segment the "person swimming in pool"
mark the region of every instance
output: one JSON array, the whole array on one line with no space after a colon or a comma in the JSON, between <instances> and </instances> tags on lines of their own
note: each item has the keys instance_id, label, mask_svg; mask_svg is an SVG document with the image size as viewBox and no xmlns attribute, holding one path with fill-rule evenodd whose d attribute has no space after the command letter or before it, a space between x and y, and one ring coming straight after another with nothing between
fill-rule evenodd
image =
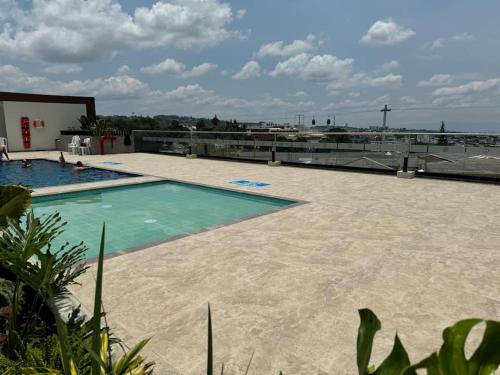
<instances>
[{"instance_id":1,"label":"person swimming in pool","mask_svg":"<svg viewBox=\"0 0 500 375\"><path fill-rule=\"evenodd\" d=\"M6 161L10 161L9 155L8 154L7 149L5 145L0 145L0 161L2 161L5 155Z\"/></svg>"},{"instance_id":2,"label":"person swimming in pool","mask_svg":"<svg viewBox=\"0 0 500 375\"><path fill-rule=\"evenodd\" d=\"M79 172L89 168L90 167L85 166L81 161L77 161L75 166L74 169L77 172Z\"/></svg>"},{"instance_id":3,"label":"person swimming in pool","mask_svg":"<svg viewBox=\"0 0 500 375\"><path fill-rule=\"evenodd\" d=\"M25 159L24 158L21 162L21 167L24 168L31 168L32 166L31 162L29 160Z\"/></svg>"}]
</instances>

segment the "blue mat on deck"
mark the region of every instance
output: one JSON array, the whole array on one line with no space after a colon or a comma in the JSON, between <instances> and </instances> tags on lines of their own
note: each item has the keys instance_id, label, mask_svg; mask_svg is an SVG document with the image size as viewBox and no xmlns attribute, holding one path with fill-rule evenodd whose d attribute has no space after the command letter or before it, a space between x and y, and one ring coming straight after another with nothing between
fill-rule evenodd
<instances>
[{"instance_id":1,"label":"blue mat on deck","mask_svg":"<svg viewBox=\"0 0 500 375\"><path fill-rule=\"evenodd\" d=\"M105 162L100 162L97 164L110 165L118 165L122 164L121 162L111 161L103 161Z\"/></svg>"},{"instance_id":2,"label":"blue mat on deck","mask_svg":"<svg viewBox=\"0 0 500 375\"><path fill-rule=\"evenodd\" d=\"M234 184L242 186L256 187L259 188L269 186L272 184L261 182L257 182L246 180L235 180L230 182L233 184Z\"/></svg>"}]
</instances>

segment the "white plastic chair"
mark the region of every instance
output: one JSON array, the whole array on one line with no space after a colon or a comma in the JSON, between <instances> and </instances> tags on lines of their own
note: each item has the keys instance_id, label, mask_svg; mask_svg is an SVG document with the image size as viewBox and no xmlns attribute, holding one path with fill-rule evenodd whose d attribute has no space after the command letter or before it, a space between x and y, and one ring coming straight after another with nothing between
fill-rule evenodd
<instances>
[{"instance_id":1,"label":"white plastic chair","mask_svg":"<svg viewBox=\"0 0 500 375\"><path fill-rule=\"evenodd\" d=\"M72 137L71 143L68 144L68 152L69 152L74 155L77 154L78 150L80 147L80 137L77 135L76 135Z\"/></svg>"},{"instance_id":2,"label":"white plastic chair","mask_svg":"<svg viewBox=\"0 0 500 375\"><path fill-rule=\"evenodd\" d=\"M8 152L7 138L0 137L0 145L6 146L5 147L6 151Z\"/></svg>"},{"instance_id":3,"label":"white plastic chair","mask_svg":"<svg viewBox=\"0 0 500 375\"><path fill-rule=\"evenodd\" d=\"M83 146L81 146L79 147L81 155L85 155L86 151L90 156L91 152L91 138L85 138L83 141Z\"/></svg>"}]
</instances>

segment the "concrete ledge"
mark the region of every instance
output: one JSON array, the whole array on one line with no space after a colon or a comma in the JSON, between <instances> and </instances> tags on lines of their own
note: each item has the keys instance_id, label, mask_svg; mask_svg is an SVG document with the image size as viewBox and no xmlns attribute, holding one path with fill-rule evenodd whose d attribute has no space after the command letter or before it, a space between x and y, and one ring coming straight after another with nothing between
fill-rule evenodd
<instances>
[{"instance_id":1,"label":"concrete ledge","mask_svg":"<svg viewBox=\"0 0 500 375\"><path fill-rule=\"evenodd\" d=\"M281 165L281 161L268 161L268 165L274 167L280 166Z\"/></svg>"},{"instance_id":2,"label":"concrete ledge","mask_svg":"<svg viewBox=\"0 0 500 375\"><path fill-rule=\"evenodd\" d=\"M197 154L187 154L186 157L188 159L195 159L197 158Z\"/></svg>"},{"instance_id":3,"label":"concrete ledge","mask_svg":"<svg viewBox=\"0 0 500 375\"><path fill-rule=\"evenodd\" d=\"M401 171L397 171L397 177L400 178L409 179L413 179L415 176L415 172L413 171L406 171L408 172Z\"/></svg>"}]
</instances>

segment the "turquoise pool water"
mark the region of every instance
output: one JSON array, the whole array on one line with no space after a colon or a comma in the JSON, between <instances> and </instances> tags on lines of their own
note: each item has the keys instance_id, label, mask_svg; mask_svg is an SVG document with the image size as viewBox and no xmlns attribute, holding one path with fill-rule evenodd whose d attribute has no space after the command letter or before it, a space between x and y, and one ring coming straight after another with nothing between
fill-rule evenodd
<instances>
[{"instance_id":1,"label":"turquoise pool water","mask_svg":"<svg viewBox=\"0 0 500 375\"><path fill-rule=\"evenodd\" d=\"M83 240L89 248L87 259L97 257L102 224L106 222L106 254L127 250L166 240L173 237L192 233L215 226L229 223L247 217L271 211L295 203L291 201L247 194L219 189L168 181L134 185L39 197L33 199L32 207L37 216L58 211L64 220L68 222L65 233L58 240L60 244L67 241L71 244L76 244Z\"/></svg>"}]
</instances>

